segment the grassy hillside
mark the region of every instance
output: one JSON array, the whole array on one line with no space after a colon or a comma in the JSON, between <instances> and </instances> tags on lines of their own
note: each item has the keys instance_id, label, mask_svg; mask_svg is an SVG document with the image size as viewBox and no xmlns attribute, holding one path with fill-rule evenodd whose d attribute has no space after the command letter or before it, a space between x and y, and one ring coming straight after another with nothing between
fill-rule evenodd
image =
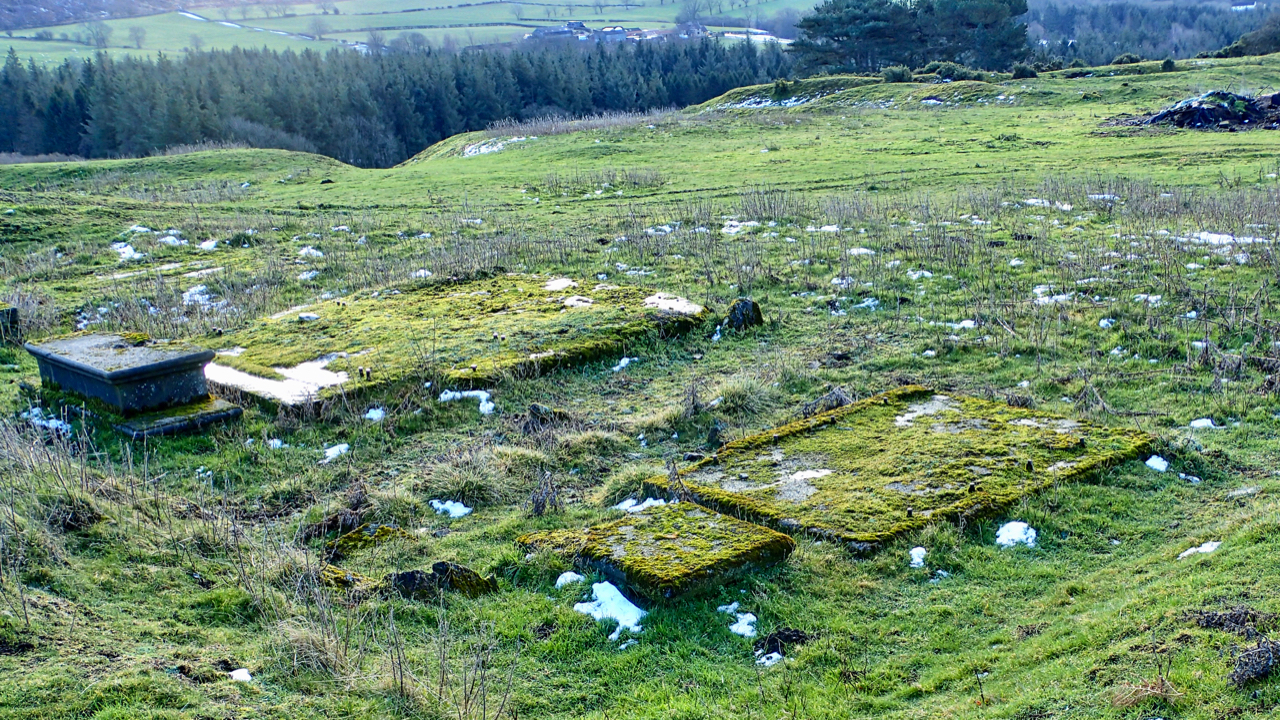
<instances>
[{"instance_id":1,"label":"grassy hillside","mask_svg":"<svg viewBox=\"0 0 1280 720\"><path fill-rule=\"evenodd\" d=\"M363 170L304 153L238 150L135 160L0 166L0 299L19 306L29 339L78 329L146 332L222 348L267 315L498 269L677 294L713 309L712 319L684 336L634 339L623 352L533 378L514 372L487 386L497 410L482 416L474 399L440 402L450 376L432 366L432 333L406 327L402 344L421 354L420 375L382 394L338 395L308 415L248 402L241 421L197 434L130 443L100 419L68 415L74 435L54 438L18 413L66 398L40 391L35 362L16 345L0 346L0 718L427 717L670 718L1265 718L1280 710L1280 679L1230 680L1237 658L1259 639L1200 624L1194 611L1248 607L1280 614L1279 386L1275 246L1280 225L1275 131L1201 132L1115 122L1212 88L1280 85L1280 56L1182 63L1171 73L1149 64L981 83L875 84L844 78L739 90L688 111L525 126L453 138L395 169ZM862 556L802 533L789 560L668 600L644 601L643 630L610 640L614 625L574 611L590 585L554 586L568 561L517 548L515 538L534 531L573 530L624 517L611 506L728 441L791 422L835 389L856 400L909 383L1149 435L1166 471L1142 457L954 522L933 522ZM498 591L473 598L454 591L426 601L361 590L385 575L448 560L497 578ZM790 627L811 637L765 667L720 605L756 615L759 637ZM352 523L395 523L408 532L322 568L328 543ZM716 326L740 295L760 302L766 323L739 333ZM1036 529L1036 546L998 547L996 531L1011 520ZM564 506L534 517L531 496L549 481ZM433 511L431 500L462 500L476 512L456 519ZM944 460L895 447L916 473ZM452 332L475 334L461 311ZM143 257L123 261L119 242Z\"/></svg>"},{"instance_id":2,"label":"grassy hillside","mask_svg":"<svg viewBox=\"0 0 1280 720\"><path fill-rule=\"evenodd\" d=\"M456 5L404 0L348 0L335 3L338 13L330 13L310 4L290 5L283 15L274 4L197 7L187 11L105 21L111 32L107 50L114 55L171 55L196 49L192 36L199 37L203 49L257 48L326 50L340 43L365 43L371 31L381 33L387 41L410 32L420 33L436 46L452 43L458 46L517 41L540 26L558 26L569 20L579 20L594 28L615 25L649 28L672 27L681 6L676 2L603 3L598 6L586 2L542 3L493 2ZM34 58L40 62L60 62L63 58L92 54L97 49L75 39L87 36L82 23L21 30L3 41L16 49L23 59ZM724 16L746 18L770 17L784 9L805 11L813 6L812 0L771 0L725 11ZM140 50L129 34L134 26L146 31ZM40 40L42 32L51 39Z\"/></svg>"}]
</instances>

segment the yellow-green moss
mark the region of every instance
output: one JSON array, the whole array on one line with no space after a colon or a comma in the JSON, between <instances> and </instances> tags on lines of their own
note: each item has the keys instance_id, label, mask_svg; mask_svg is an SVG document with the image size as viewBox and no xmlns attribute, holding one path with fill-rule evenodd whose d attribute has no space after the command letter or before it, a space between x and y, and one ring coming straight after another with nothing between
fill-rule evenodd
<instances>
[{"instance_id":1,"label":"yellow-green moss","mask_svg":"<svg viewBox=\"0 0 1280 720\"><path fill-rule=\"evenodd\" d=\"M517 539L518 544L530 550L550 551L571 557L651 596L672 597L708 580L719 579L744 568L774 565L782 561L794 550L795 544L791 538L768 528L739 520L689 502L680 502L646 509L613 522L578 531L555 531L527 534Z\"/></svg>"},{"instance_id":2,"label":"yellow-green moss","mask_svg":"<svg viewBox=\"0 0 1280 720\"><path fill-rule=\"evenodd\" d=\"M995 511L1054 482L1067 481L1132 458L1150 446L1151 437L1135 430L1110 428L972 398L938 395L921 386L908 386L734 442L682 472L683 480L700 503L789 532L804 532L838 541L857 551L869 551L897 535L943 518L972 517ZM653 478L648 485L665 491L666 478Z\"/></svg>"},{"instance_id":3,"label":"yellow-green moss","mask_svg":"<svg viewBox=\"0 0 1280 720\"><path fill-rule=\"evenodd\" d=\"M368 592L378 589L381 585L380 581L350 570L327 564L320 568L318 575L319 582L326 587L342 590Z\"/></svg>"},{"instance_id":4,"label":"yellow-green moss","mask_svg":"<svg viewBox=\"0 0 1280 720\"><path fill-rule=\"evenodd\" d=\"M414 536L395 525L382 525L366 523L326 544L325 548L327 557L334 559L340 559L351 555L361 550L381 544L397 538L413 540Z\"/></svg>"},{"instance_id":5,"label":"yellow-green moss","mask_svg":"<svg viewBox=\"0 0 1280 720\"><path fill-rule=\"evenodd\" d=\"M326 369L349 374L340 391L350 394L365 388L381 387L425 374L438 376L451 386L478 386L492 383L506 375L536 375L558 367L617 355L631 342L654 331L665 334L683 332L705 319L707 311L691 316L644 307L644 301L653 291L586 281L564 290L547 290L544 285L555 276L507 274L464 281L420 281L393 288L365 291L258 321L245 330L209 341L221 346L244 348L238 356L220 355L213 362L256 375L279 379L274 368L287 367L333 355ZM591 299L589 306L567 307L564 301L573 295ZM299 321L301 312L319 315L317 320ZM321 397L339 392L337 387L321 391Z\"/></svg>"}]
</instances>

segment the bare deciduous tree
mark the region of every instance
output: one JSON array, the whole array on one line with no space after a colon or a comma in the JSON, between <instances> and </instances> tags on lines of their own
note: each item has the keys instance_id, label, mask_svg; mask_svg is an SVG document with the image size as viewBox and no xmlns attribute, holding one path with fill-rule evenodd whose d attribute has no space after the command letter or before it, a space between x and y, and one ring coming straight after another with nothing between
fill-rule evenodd
<instances>
[{"instance_id":1,"label":"bare deciduous tree","mask_svg":"<svg viewBox=\"0 0 1280 720\"><path fill-rule=\"evenodd\" d=\"M324 35L328 33L331 29L328 23L318 17L312 19L308 26L308 30L316 40L322 40Z\"/></svg>"},{"instance_id":2,"label":"bare deciduous tree","mask_svg":"<svg viewBox=\"0 0 1280 720\"><path fill-rule=\"evenodd\" d=\"M146 29L141 26L131 26L128 31L130 42L134 44L137 49L141 49L146 37Z\"/></svg>"},{"instance_id":3,"label":"bare deciduous tree","mask_svg":"<svg viewBox=\"0 0 1280 720\"><path fill-rule=\"evenodd\" d=\"M193 33L189 39L189 46L195 51L199 52L204 45L204 39L198 34Z\"/></svg>"},{"instance_id":4,"label":"bare deciduous tree","mask_svg":"<svg viewBox=\"0 0 1280 720\"><path fill-rule=\"evenodd\" d=\"M108 45L113 29L101 21L94 21L85 23L83 27L88 38L89 43L98 48L104 48Z\"/></svg>"}]
</instances>

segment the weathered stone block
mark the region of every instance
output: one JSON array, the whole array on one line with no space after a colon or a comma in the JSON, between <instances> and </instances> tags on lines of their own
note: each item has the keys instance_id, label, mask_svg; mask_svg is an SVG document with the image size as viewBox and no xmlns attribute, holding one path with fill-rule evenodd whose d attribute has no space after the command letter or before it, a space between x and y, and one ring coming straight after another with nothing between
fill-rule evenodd
<instances>
[{"instance_id":1,"label":"weathered stone block","mask_svg":"<svg viewBox=\"0 0 1280 720\"><path fill-rule=\"evenodd\" d=\"M1138 456L1153 441L1149 435L1130 429L1107 427L987 401L936 393L921 386L907 386L725 445L718 453L681 472L683 483L699 503L791 533L802 532L840 542L855 551L870 551L897 535L943 518L974 517L996 511L1054 482L1064 482ZM648 485L659 493L667 488L667 478L654 478Z\"/></svg>"},{"instance_id":2,"label":"weathered stone block","mask_svg":"<svg viewBox=\"0 0 1280 720\"><path fill-rule=\"evenodd\" d=\"M749 298L738 298L731 307L724 321L724 326L730 329L738 331L764 323L762 312L757 302Z\"/></svg>"},{"instance_id":3,"label":"weathered stone block","mask_svg":"<svg viewBox=\"0 0 1280 720\"><path fill-rule=\"evenodd\" d=\"M87 334L26 343L25 347L37 360L42 382L58 389L98 400L124 415L188 403L208 397L208 388L202 368L215 356L212 351L180 343L153 342L144 338L113 334Z\"/></svg>"},{"instance_id":4,"label":"weathered stone block","mask_svg":"<svg viewBox=\"0 0 1280 720\"><path fill-rule=\"evenodd\" d=\"M785 560L795 548L795 542L788 536L765 527L736 519L690 502L680 502L650 507L615 521L579 531L552 531L527 534L517 539L517 543L528 549L557 552L601 571L615 581L624 582L644 595L671 598L707 581L722 580L744 569L772 566Z\"/></svg>"}]
</instances>

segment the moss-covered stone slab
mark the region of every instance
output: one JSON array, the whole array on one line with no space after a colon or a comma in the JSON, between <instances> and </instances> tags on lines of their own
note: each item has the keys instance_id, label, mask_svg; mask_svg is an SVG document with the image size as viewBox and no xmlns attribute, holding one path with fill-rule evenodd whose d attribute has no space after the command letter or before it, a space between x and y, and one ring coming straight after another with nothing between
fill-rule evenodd
<instances>
[{"instance_id":1,"label":"moss-covered stone slab","mask_svg":"<svg viewBox=\"0 0 1280 720\"><path fill-rule=\"evenodd\" d=\"M580 563L601 571L615 581L624 582L644 595L670 598L711 580L721 580L745 569L771 566L784 561L795 548L795 543L789 536L759 525L742 521L690 502L677 502L648 508L615 521L578 531L551 531L527 534L517 539L517 543L530 550L545 550L565 555Z\"/></svg>"},{"instance_id":2,"label":"moss-covered stone slab","mask_svg":"<svg viewBox=\"0 0 1280 720\"><path fill-rule=\"evenodd\" d=\"M802 532L840 542L855 551L870 551L896 535L944 518L974 517L1000 509L1054 482L1064 482L1138 456L1153 440L1148 434L1129 429L1113 428L909 385L729 444L716 454L682 471L681 478L698 503L791 533ZM664 491L669 481L656 477L649 486Z\"/></svg>"},{"instance_id":3,"label":"moss-covered stone slab","mask_svg":"<svg viewBox=\"0 0 1280 720\"><path fill-rule=\"evenodd\" d=\"M358 292L346 297L294 309L256 322L247 329L217 338L218 347L224 348L205 371L211 382L291 406L424 377L438 377L451 386L476 387L492 383L505 375L534 375L558 367L621 354L627 344L651 333L676 334L704 321L707 310L687 300L652 290L551 276L504 274L464 281L421 281L398 287Z\"/></svg>"},{"instance_id":4,"label":"moss-covered stone slab","mask_svg":"<svg viewBox=\"0 0 1280 720\"><path fill-rule=\"evenodd\" d=\"M238 419L242 414L241 408L223 399L211 397L189 404L131 416L113 424L114 428L135 440L158 436L193 432L215 423L226 422Z\"/></svg>"}]
</instances>

